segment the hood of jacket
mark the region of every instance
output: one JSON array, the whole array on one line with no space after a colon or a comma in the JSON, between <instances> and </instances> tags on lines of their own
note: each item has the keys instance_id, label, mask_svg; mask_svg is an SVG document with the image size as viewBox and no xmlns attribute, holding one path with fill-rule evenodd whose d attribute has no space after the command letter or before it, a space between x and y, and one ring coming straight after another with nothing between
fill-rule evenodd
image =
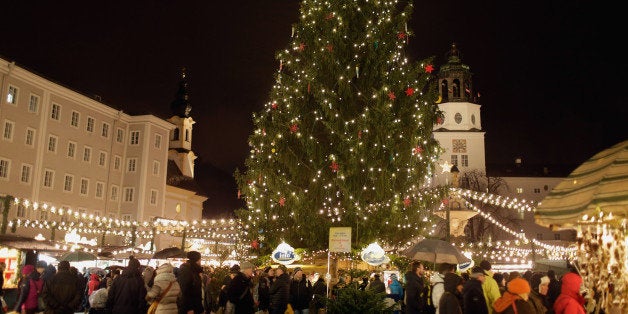
<instances>
[{"instance_id":1,"label":"hood of jacket","mask_svg":"<svg viewBox=\"0 0 628 314\"><path fill-rule=\"evenodd\" d=\"M434 273L430 278L430 284L435 285L433 284L439 283L443 283L444 281L444 275L439 273Z\"/></svg>"},{"instance_id":2,"label":"hood of jacket","mask_svg":"<svg viewBox=\"0 0 628 314\"><path fill-rule=\"evenodd\" d=\"M444 290L448 292L456 294L458 293L457 288L458 284L462 284L462 277L458 276L457 274L451 273L446 273L443 281L444 283Z\"/></svg>"}]
</instances>

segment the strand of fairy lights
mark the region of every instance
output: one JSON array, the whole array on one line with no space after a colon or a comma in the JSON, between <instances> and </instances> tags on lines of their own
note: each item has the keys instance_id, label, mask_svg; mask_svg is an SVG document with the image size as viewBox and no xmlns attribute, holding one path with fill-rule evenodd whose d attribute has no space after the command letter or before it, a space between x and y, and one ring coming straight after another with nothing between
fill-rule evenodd
<instances>
[{"instance_id":1,"label":"strand of fairy lights","mask_svg":"<svg viewBox=\"0 0 628 314\"><path fill-rule=\"evenodd\" d=\"M504 208L513 209L523 210L524 211L533 212L537 204L533 201L519 200L516 198L512 198L508 197L484 192L480 192L466 189L456 188L458 189L453 189L452 193L454 193L462 197L467 197L485 204L489 204L497 206Z\"/></svg>"}]
</instances>

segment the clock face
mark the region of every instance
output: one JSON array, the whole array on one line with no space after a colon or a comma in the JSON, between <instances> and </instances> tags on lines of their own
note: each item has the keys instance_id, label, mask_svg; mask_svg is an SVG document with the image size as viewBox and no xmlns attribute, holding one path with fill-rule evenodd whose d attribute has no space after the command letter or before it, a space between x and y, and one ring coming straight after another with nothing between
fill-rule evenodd
<instances>
[{"instance_id":1,"label":"clock face","mask_svg":"<svg viewBox=\"0 0 628 314\"><path fill-rule=\"evenodd\" d=\"M456 123L459 124L461 123L462 119L462 115L460 113L456 113L454 118Z\"/></svg>"},{"instance_id":2,"label":"clock face","mask_svg":"<svg viewBox=\"0 0 628 314\"><path fill-rule=\"evenodd\" d=\"M475 116L473 113L471 116L471 121L474 126L475 124Z\"/></svg>"},{"instance_id":3,"label":"clock face","mask_svg":"<svg viewBox=\"0 0 628 314\"><path fill-rule=\"evenodd\" d=\"M465 139L455 139L453 140L452 141L453 153L466 153L467 151L467 144Z\"/></svg>"}]
</instances>

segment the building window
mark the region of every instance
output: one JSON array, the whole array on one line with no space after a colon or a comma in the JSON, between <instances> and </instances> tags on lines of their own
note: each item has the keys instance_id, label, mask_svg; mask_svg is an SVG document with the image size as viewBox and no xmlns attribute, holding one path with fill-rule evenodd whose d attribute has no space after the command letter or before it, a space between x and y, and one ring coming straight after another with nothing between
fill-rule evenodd
<instances>
[{"instance_id":1,"label":"building window","mask_svg":"<svg viewBox=\"0 0 628 314\"><path fill-rule=\"evenodd\" d=\"M185 140L186 142L190 142L189 130L187 128L185 131Z\"/></svg>"},{"instance_id":2,"label":"building window","mask_svg":"<svg viewBox=\"0 0 628 314\"><path fill-rule=\"evenodd\" d=\"M8 180L9 176L10 164L10 160L0 158L0 179Z\"/></svg>"},{"instance_id":3,"label":"building window","mask_svg":"<svg viewBox=\"0 0 628 314\"><path fill-rule=\"evenodd\" d=\"M21 175L20 180L23 183L30 183L31 174L32 170L32 166L27 164L23 164L22 167Z\"/></svg>"},{"instance_id":4,"label":"building window","mask_svg":"<svg viewBox=\"0 0 628 314\"><path fill-rule=\"evenodd\" d=\"M174 141L178 141L179 139L179 132L180 132L178 128L176 128L173 130L173 134L172 139Z\"/></svg>"},{"instance_id":5,"label":"building window","mask_svg":"<svg viewBox=\"0 0 628 314\"><path fill-rule=\"evenodd\" d=\"M468 167L468 155L461 155L461 161L462 167Z\"/></svg>"},{"instance_id":6,"label":"building window","mask_svg":"<svg viewBox=\"0 0 628 314\"><path fill-rule=\"evenodd\" d=\"M113 220L117 219L117 217L116 213L109 213L108 215L108 219L109 218Z\"/></svg>"},{"instance_id":7,"label":"building window","mask_svg":"<svg viewBox=\"0 0 628 314\"><path fill-rule=\"evenodd\" d=\"M73 188L73 176L68 174L66 174L64 180L64 191L68 192L72 192Z\"/></svg>"},{"instance_id":8,"label":"building window","mask_svg":"<svg viewBox=\"0 0 628 314\"><path fill-rule=\"evenodd\" d=\"M37 215L39 220L48 220L48 211L44 209L40 209L42 210L39 210Z\"/></svg>"},{"instance_id":9,"label":"building window","mask_svg":"<svg viewBox=\"0 0 628 314\"><path fill-rule=\"evenodd\" d=\"M96 184L95 197L99 199L102 199L103 197L104 187L104 183L102 182L97 182Z\"/></svg>"},{"instance_id":10,"label":"building window","mask_svg":"<svg viewBox=\"0 0 628 314\"><path fill-rule=\"evenodd\" d=\"M39 96L31 94L30 97L29 106L28 110L32 113L37 113L39 108Z\"/></svg>"},{"instance_id":11,"label":"building window","mask_svg":"<svg viewBox=\"0 0 628 314\"><path fill-rule=\"evenodd\" d=\"M88 162L92 161L91 160L91 153L92 149L90 147L86 147L84 148L83 161Z\"/></svg>"},{"instance_id":12,"label":"building window","mask_svg":"<svg viewBox=\"0 0 628 314\"><path fill-rule=\"evenodd\" d=\"M160 162L158 161L153 161L153 172L152 170L153 175L159 175L160 166Z\"/></svg>"},{"instance_id":13,"label":"building window","mask_svg":"<svg viewBox=\"0 0 628 314\"><path fill-rule=\"evenodd\" d=\"M102 126L101 135L102 136L106 138L108 138L109 134L110 125L106 123L103 122Z\"/></svg>"},{"instance_id":14,"label":"building window","mask_svg":"<svg viewBox=\"0 0 628 314\"><path fill-rule=\"evenodd\" d=\"M517 188L516 189L516 193L518 194L522 194L524 192L523 188L519 187Z\"/></svg>"},{"instance_id":15,"label":"building window","mask_svg":"<svg viewBox=\"0 0 628 314\"><path fill-rule=\"evenodd\" d=\"M555 233L554 236L554 240L561 240L561 237L559 233Z\"/></svg>"},{"instance_id":16,"label":"building window","mask_svg":"<svg viewBox=\"0 0 628 314\"><path fill-rule=\"evenodd\" d=\"M123 143L124 139L124 130L119 128L118 127L116 134L116 142L121 143Z\"/></svg>"},{"instance_id":17,"label":"building window","mask_svg":"<svg viewBox=\"0 0 628 314\"><path fill-rule=\"evenodd\" d=\"M89 184L89 179L83 178L81 180L80 194L84 196L87 196L88 192Z\"/></svg>"},{"instance_id":18,"label":"building window","mask_svg":"<svg viewBox=\"0 0 628 314\"><path fill-rule=\"evenodd\" d=\"M156 190L151 190L150 199L150 204L152 205L156 205L157 203L157 199L158 191Z\"/></svg>"},{"instance_id":19,"label":"building window","mask_svg":"<svg viewBox=\"0 0 628 314\"><path fill-rule=\"evenodd\" d=\"M13 104L13 105L17 104L18 90L18 88L14 86L10 85L9 86L7 97L6 99L7 103Z\"/></svg>"},{"instance_id":20,"label":"building window","mask_svg":"<svg viewBox=\"0 0 628 314\"><path fill-rule=\"evenodd\" d=\"M139 144L139 140L140 132L138 131L132 131L131 134L130 141L130 145L137 145Z\"/></svg>"},{"instance_id":21,"label":"building window","mask_svg":"<svg viewBox=\"0 0 628 314\"><path fill-rule=\"evenodd\" d=\"M80 126L79 125L80 117L80 113L76 111L73 111L71 115L71 126L76 127Z\"/></svg>"},{"instance_id":22,"label":"building window","mask_svg":"<svg viewBox=\"0 0 628 314\"><path fill-rule=\"evenodd\" d=\"M49 135L48 142L48 151L54 153L56 153L57 147L58 137L53 135Z\"/></svg>"},{"instance_id":23,"label":"building window","mask_svg":"<svg viewBox=\"0 0 628 314\"><path fill-rule=\"evenodd\" d=\"M27 128L26 133L25 145L33 147L34 145L35 130L31 128Z\"/></svg>"},{"instance_id":24,"label":"building window","mask_svg":"<svg viewBox=\"0 0 628 314\"><path fill-rule=\"evenodd\" d=\"M20 203L17 207L17 217L24 218L25 218L26 214L26 206Z\"/></svg>"},{"instance_id":25,"label":"building window","mask_svg":"<svg viewBox=\"0 0 628 314\"><path fill-rule=\"evenodd\" d=\"M127 162L127 172L135 172L136 170L137 158L129 158Z\"/></svg>"},{"instance_id":26,"label":"building window","mask_svg":"<svg viewBox=\"0 0 628 314\"><path fill-rule=\"evenodd\" d=\"M96 217L100 217L101 215L101 211L99 210L94 210L94 216Z\"/></svg>"},{"instance_id":27,"label":"building window","mask_svg":"<svg viewBox=\"0 0 628 314\"><path fill-rule=\"evenodd\" d=\"M456 155L451 155L451 161L452 165L456 165L457 167L458 163L458 156Z\"/></svg>"},{"instance_id":28,"label":"building window","mask_svg":"<svg viewBox=\"0 0 628 314\"><path fill-rule=\"evenodd\" d=\"M114 170L120 170L121 162L121 157L116 155L115 157L114 155Z\"/></svg>"},{"instance_id":29,"label":"building window","mask_svg":"<svg viewBox=\"0 0 628 314\"><path fill-rule=\"evenodd\" d=\"M539 240L543 240L543 234L541 233L537 233L536 235L536 239Z\"/></svg>"},{"instance_id":30,"label":"building window","mask_svg":"<svg viewBox=\"0 0 628 314\"><path fill-rule=\"evenodd\" d=\"M125 215L121 215L121 220L129 222L130 220L131 222L131 215L129 214L123 214Z\"/></svg>"},{"instance_id":31,"label":"building window","mask_svg":"<svg viewBox=\"0 0 628 314\"><path fill-rule=\"evenodd\" d=\"M46 169L44 172L43 182L43 186L47 188L53 188L54 172L53 170Z\"/></svg>"},{"instance_id":32,"label":"building window","mask_svg":"<svg viewBox=\"0 0 628 314\"><path fill-rule=\"evenodd\" d=\"M3 134L3 139L8 141L12 141L13 139L14 122L6 120L5 119Z\"/></svg>"},{"instance_id":33,"label":"building window","mask_svg":"<svg viewBox=\"0 0 628 314\"><path fill-rule=\"evenodd\" d=\"M86 131L91 132L95 131L94 130L94 125L95 121L94 118L88 116L87 121Z\"/></svg>"},{"instance_id":34,"label":"building window","mask_svg":"<svg viewBox=\"0 0 628 314\"><path fill-rule=\"evenodd\" d=\"M533 190L535 194L539 194L541 191L541 189L539 188L534 188L534 190Z\"/></svg>"},{"instance_id":35,"label":"building window","mask_svg":"<svg viewBox=\"0 0 628 314\"><path fill-rule=\"evenodd\" d=\"M161 145L162 136L158 134L155 134L155 137L154 146L156 149L160 149Z\"/></svg>"},{"instance_id":36,"label":"building window","mask_svg":"<svg viewBox=\"0 0 628 314\"><path fill-rule=\"evenodd\" d=\"M118 186L114 185L111 186L110 196L110 200L113 201L117 201L118 199Z\"/></svg>"},{"instance_id":37,"label":"building window","mask_svg":"<svg viewBox=\"0 0 628 314\"><path fill-rule=\"evenodd\" d=\"M60 116L61 106L58 104L53 104L52 106L51 115L51 119L59 121L60 120Z\"/></svg>"},{"instance_id":38,"label":"building window","mask_svg":"<svg viewBox=\"0 0 628 314\"><path fill-rule=\"evenodd\" d=\"M130 187L126 187L125 189L124 187L124 201L127 202L133 202L134 198L134 188Z\"/></svg>"},{"instance_id":39,"label":"building window","mask_svg":"<svg viewBox=\"0 0 628 314\"><path fill-rule=\"evenodd\" d=\"M98 162L99 166L105 166L107 157L107 153L103 151L100 151L99 155L99 159Z\"/></svg>"},{"instance_id":40,"label":"building window","mask_svg":"<svg viewBox=\"0 0 628 314\"><path fill-rule=\"evenodd\" d=\"M76 143L74 142L68 142L67 158L68 157L69 157L73 159L75 158L76 150Z\"/></svg>"}]
</instances>

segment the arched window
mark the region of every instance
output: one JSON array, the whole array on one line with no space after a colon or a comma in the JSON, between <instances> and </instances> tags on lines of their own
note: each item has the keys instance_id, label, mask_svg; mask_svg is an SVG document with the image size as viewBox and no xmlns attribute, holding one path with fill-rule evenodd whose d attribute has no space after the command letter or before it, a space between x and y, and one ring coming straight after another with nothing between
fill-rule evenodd
<instances>
[{"instance_id":1,"label":"arched window","mask_svg":"<svg viewBox=\"0 0 628 314\"><path fill-rule=\"evenodd\" d=\"M189 131L187 128L185 131L185 141L188 142L190 141L189 136Z\"/></svg>"},{"instance_id":2,"label":"arched window","mask_svg":"<svg viewBox=\"0 0 628 314\"><path fill-rule=\"evenodd\" d=\"M172 140L176 141L179 140L179 129L177 128L176 127L173 131L173 136Z\"/></svg>"},{"instance_id":3,"label":"arched window","mask_svg":"<svg viewBox=\"0 0 628 314\"><path fill-rule=\"evenodd\" d=\"M448 82L445 80L443 80L441 84L441 92L442 102L446 102L448 99L449 94L448 91Z\"/></svg>"},{"instance_id":4,"label":"arched window","mask_svg":"<svg viewBox=\"0 0 628 314\"><path fill-rule=\"evenodd\" d=\"M460 82L458 79L454 79L454 81L452 85L452 89L453 97L455 98L459 98L460 96Z\"/></svg>"}]
</instances>

